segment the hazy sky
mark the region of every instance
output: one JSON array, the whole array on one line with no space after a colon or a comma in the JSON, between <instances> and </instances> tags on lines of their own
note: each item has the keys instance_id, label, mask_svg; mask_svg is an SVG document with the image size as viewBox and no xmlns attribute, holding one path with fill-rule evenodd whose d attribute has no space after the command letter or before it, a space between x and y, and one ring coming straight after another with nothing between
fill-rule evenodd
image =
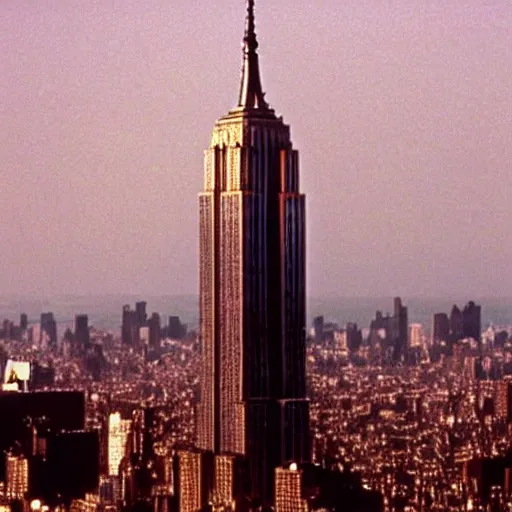
<instances>
[{"instance_id":1,"label":"hazy sky","mask_svg":"<svg viewBox=\"0 0 512 512\"><path fill-rule=\"evenodd\" d=\"M291 125L294 144L300 150L302 186L308 197L308 283L310 295L376 296L512 295L512 2L508 0L259 0L256 5L263 84L269 102ZM245 9L244 0L44 0L1 0L0 15L0 293L44 294L79 293L196 293L198 250L197 195L203 184L203 150L207 147L214 121L235 105L237 99Z\"/></svg>"}]
</instances>

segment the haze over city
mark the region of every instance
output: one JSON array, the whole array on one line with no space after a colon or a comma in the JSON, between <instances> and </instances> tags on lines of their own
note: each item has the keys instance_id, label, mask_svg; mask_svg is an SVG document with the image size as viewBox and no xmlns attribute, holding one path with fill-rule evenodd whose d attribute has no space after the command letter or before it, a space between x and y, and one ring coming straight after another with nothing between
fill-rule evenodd
<instances>
[{"instance_id":1,"label":"haze over city","mask_svg":"<svg viewBox=\"0 0 512 512\"><path fill-rule=\"evenodd\" d=\"M506 1L369 1L356 2L284 0L257 4L257 31L261 42L262 76L267 99L292 127L292 137L301 154L301 187L307 195L308 294L355 296L422 295L491 296L510 295L512 239L510 235L511 202L512 64L512 5ZM197 194L203 187L203 150L208 147L213 121L235 105L240 72L241 0L182 2L163 0L103 2L99 0L36 3L25 0L4 0L0 7L0 110L1 212L0 294L114 293L193 294L197 292L198 217Z\"/></svg>"}]
</instances>

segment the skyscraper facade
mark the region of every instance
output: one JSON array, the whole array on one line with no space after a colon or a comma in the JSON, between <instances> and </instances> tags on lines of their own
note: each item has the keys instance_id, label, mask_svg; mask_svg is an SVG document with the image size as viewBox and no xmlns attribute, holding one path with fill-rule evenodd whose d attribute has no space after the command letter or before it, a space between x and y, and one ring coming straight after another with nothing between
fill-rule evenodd
<instances>
[{"instance_id":1,"label":"skyscraper facade","mask_svg":"<svg viewBox=\"0 0 512 512\"><path fill-rule=\"evenodd\" d=\"M392 319L392 323L391 336L394 349L393 354L393 362L398 363L406 361L407 357L408 327L408 316L407 307L404 306L400 297L396 297L394 300L394 315Z\"/></svg>"},{"instance_id":2,"label":"skyscraper facade","mask_svg":"<svg viewBox=\"0 0 512 512\"><path fill-rule=\"evenodd\" d=\"M423 325L418 323L409 324L409 347L414 348L423 347L424 335Z\"/></svg>"},{"instance_id":3,"label":"skyscraper facade","mask_svg":"<svg viewBox=\"0 0 512 512\"><path fill-rule=\"evenodd\" d=\"M28 459L20 455L16 455L11 453L6 456L6 494L9 499L22 499L26 497L29 489L29 476Z\"/></svg>"},{"instance_id":4,"label":"skyscraper facade","mask_svg":"<svg viewBox=\"0 0 512 512\"><path fill-rule=\"evenodd\" d=\"M292 146L289 128L267 103L261 85L254 14L254 0L248 0L243 52L243 67L238 106L216 122L209 149L205 153L204 192L200 194L200 331L202 354L201 394L198 410L198 448L220 454L231 454L247 457L251 494L266 502L272 499L274 470L285 463L309 461L309 415L305 377L305 199L299 188L298 152Z\"/></svg>"},{"instance_id":5,"label":"skyscraper facade","mask_svg":"<svg viewBox=\"0 0 512 512\"><path fill-rule=\"evenodd\" d=\"M108 422L108 476L119 476L119 468L121 461L127 452L126 446L131 428L131 420L121 418L121 413L118 412L110 414Z\"/></svg>"},{"instance_id":6,"label":"skyscraper facade","mask_svg":"<svg viewBox=\"0 0 512 512\"><path fill-rule=\"evenodd\" d=\"M309 512L309 505L302 495L303 491L303 485L302 480L303 476L303 472L296 467L296 464L291 464L289 468L276 468L276 499L275 512Z\"/></svg>"},{"instance_id":7,"label":"skyscraper facade","mask_svg":"<svg viewBox=\"0 0 512 512\"><path fill-rule=\"evenodd\" d=\"M202 453L198 451L183 450L178 452L176 459L177 465L175 470L177 481L177 496L178 508L180 512L196 512L203 509L204 504L208 501L211 487L208 476L211 465L211 459L210 454Z\"/></svg>"}]
</instances>

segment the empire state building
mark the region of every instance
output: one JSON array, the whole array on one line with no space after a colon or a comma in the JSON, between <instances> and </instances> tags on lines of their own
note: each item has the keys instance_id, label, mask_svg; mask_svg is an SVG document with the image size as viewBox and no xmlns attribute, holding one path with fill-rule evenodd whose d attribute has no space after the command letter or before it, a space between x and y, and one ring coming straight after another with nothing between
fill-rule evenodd
<instances>
[{"instance_id":1,"label":"empire state building","mask_svg":"<svg viewBox=\"0 0 512 512\"><path fill-rule=\"evenodd\" d=\"M309 413L305 377L305 198L299 187L299 159L290 139L290 129L267 103L261 82L254 13L254 0L248 0L243 49L243 64L238 105L215 123L210 146L205 152L204 171L204 191L200 195L200 335L202 362L200 381L200 398L197 414L197 447L218 456L229 455L245 460L250 496L265 505L273 500L274 469L284 464L309 462Z\"/></svg>"}]
</instances>

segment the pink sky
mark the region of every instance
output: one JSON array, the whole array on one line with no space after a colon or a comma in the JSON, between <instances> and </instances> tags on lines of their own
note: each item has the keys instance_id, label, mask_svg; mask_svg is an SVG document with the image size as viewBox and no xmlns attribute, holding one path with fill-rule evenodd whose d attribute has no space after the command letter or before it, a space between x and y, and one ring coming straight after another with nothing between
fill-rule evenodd
<instances>
[{"instance_id":1,"label":"pink sky","mask_svg":"<svg viewBox=\"0 0 512 512\"><path fill-rule=\"evenodd\" d=\"M263 83L269 102L291 125L294 142L301 152L302 185L308 200L308 278L310 295L511 295L512 256L512 3L508 0L369 0L349 1L259 0L256 5ZM0 295L14 293L45 295L65 293L195 293L197 289L197 194L202 188L202 158L215 120L235 104L238 90L244 11L244 0L178 2L174 0L3 0L0 4Z\"/></svg>"}]
</instances>

